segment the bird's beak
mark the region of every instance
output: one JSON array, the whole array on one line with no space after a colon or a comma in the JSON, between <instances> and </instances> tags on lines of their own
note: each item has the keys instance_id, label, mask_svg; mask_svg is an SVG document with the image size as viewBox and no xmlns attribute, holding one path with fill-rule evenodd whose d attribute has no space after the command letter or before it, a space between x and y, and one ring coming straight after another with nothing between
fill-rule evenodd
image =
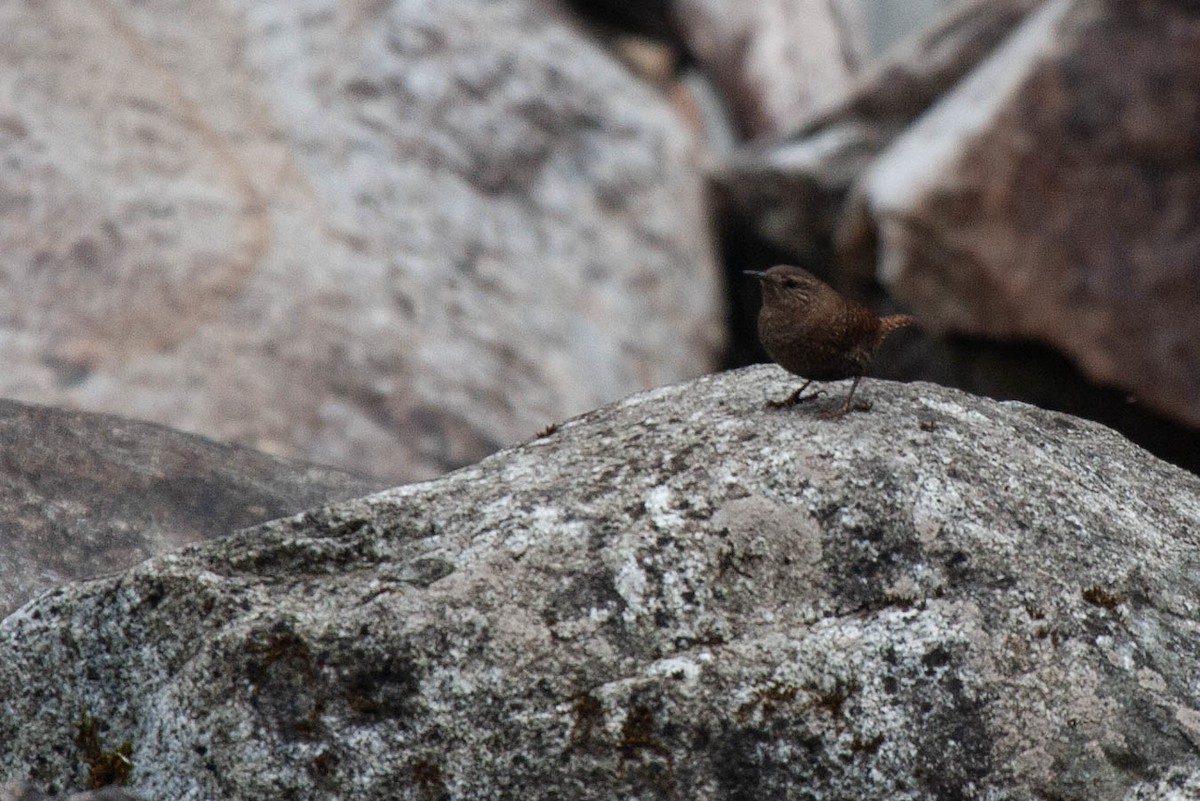
<instances>
[{"instance_id":1,"label":"bird's beak","mask_svg":"<svg viewBox=\"0 0 1200 801\"><path fill-rule=\"evenodd\" d=\"M744 274L760 278L760 279L766 276L768 274L764 271L746 270L745 269Z\"/></svg>"}]
</instances>

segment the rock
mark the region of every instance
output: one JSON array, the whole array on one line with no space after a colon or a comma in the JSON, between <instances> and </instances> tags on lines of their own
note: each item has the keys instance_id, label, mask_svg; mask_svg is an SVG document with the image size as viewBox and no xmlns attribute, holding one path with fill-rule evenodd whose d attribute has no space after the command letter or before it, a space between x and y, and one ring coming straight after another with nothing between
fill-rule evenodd
<instances>
[{"instance_id":1,"label":"rock","mask_svg":"<svg viewBox=\"0 0 1200 801\"><path fill-rule=\"evenodd\" d=\"M456 0L452 8L435 3L240 0L212 7L134 3L91 8L52 0L0 8L0 204L0 354L0 396L133 416L284 455L404 480L429 477L531 435L548 423L635 391L712 369L722 346L723 307L693 144L663 98L631 76L559 7L534 0Z\"/></svg>"},{"instance_id":2,"label":"rock","mask_svg":"<svg viewBox=\"0 0 1200 801\"><path fill-rule=\"evenodd\" d=\"M881 378L905 381L929 381L1000 400L1015 400L1092 420L1112 428L1156 456L1200 475L1200 429L1184 426L1135 402L1127 392L1095 385L1064 356L1046 346L1027 342L1009 343L959 335L938 336L914 327L889 338L873 360L871 374Z\"/></svg>"},{"instance_id":3,"label":"rock","mask_svg":"<svg viewBox=\"0 0 1200 801\"><path fill-rule=\"evenodd\" d=\"M863 272L878 269L885 284L932 328L993 339L1042 342L1069 356L1094 382L1123 389L1149 407L1192 427L1200 424L1200 231L1193 214L1200 197L1200 14L1191 6L1151 0L1135 3L1054 0L1030 17L1015 35L887 150L864 177L845 250Z\"/></svg>"},{"instance_id":4,"label":"rock","mask_svg":"<svg viewBox=\"0 0 1200 801\"><path fill-rule=\"evenodd\" d=\"M867 29L872 52L883 53L901 45L905 40L918 34L949 9L957 9L973 2L973 0L906 0L902 3L888 2L872 2L866 6Z\"/></svg>"},{"instance_id":5,"label":"rock","mask_svg":"<svg viewBox=\"0 0 1200 801\"><path fill-rule=\"evenodd\" d=\"M724 198L755 234L778 248L790 258L804 260L820 272L822 265L832 265L835 234L841 221L843 205L851 186L884 148L914 120L992 51L1041 0L979 0L958 5L926 30L871 67L853 90L813 115L794 134L771 146L744 148L719 168L716 178Z\"/></svg>"},{"instance_id":6,"label":"rock","mask_svg":"<svg viewBox=\"0 0 1200 801\"><path fill-rule=\"evenodd\" d=\"M710 148L720 153L726 127L736 131L737 138L768 141L793 129L814 110L840 96L850 85L866 56L867 42L865 13L860 0L764 0L750 4L733 0L677 0L649 3L614 0L568 0L568 4L605 28L612 27L657 39L671 49L686 52L708 83L714 85L723 103L724 124L709 122L702 137ZM685 68L675 88L687 95L697 92L694 77ZM693 102L705 103L705 96Z\"/></svg>"},{"instance_id":7,"label":"rock","mask_svg":"<svg viewBox=\"0 0 1200 801\"><path fill-rule=\"evenodd\" d=\"M718 86L737 128L747 140L769 141L798 127L807 116L842 95L849 87L865 57L866 39L862 10L858 2L818 0L765 0L751 4L734 0L677 0L675 15L688 50Z\"/></svg>"},{"instance_id":8,"label":"rock","mask_svg":"<svg viewBox=\"0 0 1200 801\"><path fill-rule=\"evenodd\" d=\"M1164 779L1142 782L1126 797L1125 801L1192 801L1200 797L1200 771L1169 771Z\"/></svg>"},{"instance_id":9,"label":"rock","mask_svg":"<svg viewBox=\"0 0 1200 801\"><path fill-rule=\"evenodd\" d=\"M0 622L0 775L61 791L79 785L84 768L68 732L86 708L106 749L129 741L134 792L147 798L791 798L1119 799L1200 770L1200 696L1193 678L1200 659L1200 479L1156 460L1101 426L1019 404L1003 404L924 384L864 383L860 390L875 408L835 422L819 420L813 407L766 413L762 402L796 386L781 369L758 367L641 394L564 424L557 431L440 479L329 507L147 561L116 577L56 589Z\"/></svg>"},{"instance_id":10,"label":"rock","mask_svg":"<svg viewBox=\"0 0 1200 801\"><path fill-rule=\"evenodd\" d=\"M21 783L11 783L0 786L0 801L53 801L56 797L48 796L36 790ZM74 793L65 799L65 801L139 801L136 797L118 788L110 786L99 790Z\"/></svg>"},{"instance_id":11,"label":"rock","mask_svg":"<svg viewBox=\"0 0 1200 801\"><path fill-rule=\"evenodd\" d=\"M187 544L226 535L232 531L330 502L361 496L385 486L383 482L330 469L278 459L244 448L218 443L158 426L106 415L79 413L0 400L0 545L0 618L47 587L121 570L149 557Z\"/></svg>"}]
</instances>

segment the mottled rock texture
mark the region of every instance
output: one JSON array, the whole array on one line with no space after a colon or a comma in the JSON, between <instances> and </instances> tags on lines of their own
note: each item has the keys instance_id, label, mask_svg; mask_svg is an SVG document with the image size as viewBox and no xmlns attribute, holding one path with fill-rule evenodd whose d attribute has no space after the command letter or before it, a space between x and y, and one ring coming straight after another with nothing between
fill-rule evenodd
<instances>
[{"instance_id":1,"label":"mottled rock texture","mask_svg":"<svg viewBox=\"0 0 1200 801\"><path fill-rule=\"evenodd\" d=\"M1200 225L1194 212L1200 204L1200 6L1164 0L1053 0L1029 17L1012 37L882 155L864 178L845 244L847 259L875 273L933 329L1001 339L1045 343L1070 357L1095 382L1124 389L1149 407L1190 426L1200 425Z\"/></svg>"},{"instance_id":2,"label":"mottled rock texture","mask_svg":"<svg viewBox=\"0 0 1200 801\"><path fill-rule=\"evenodd\" d=\"M282 460L252 450L122 418L0 401L0 618L48 586L120 571L150 556L333 501L354 498L384 487L384 482L316 466Z\"/></svg>"},{"instance_id":3,"label":"mottled rock texture","mask_svg":"<svg viewBox=\"0 0 1200 801\"><path fill-rule=\"evenodd\" d=\"M830 423L809 406L768 413L761 404L795 385L781 370L762 366L645 393L571 421L546 436L445 477L280 521L143 563L124 574L47 593L0 623L0 776L66 788L77 787L83 770L69 734L82 709L104 724L104 743L131 743L133 791L150 799L662 798L989 799L1165 797L1200 766L1200 695L1194 677L1200 654L1200 480L1154 459L1101 426L1018 404L1001 404L925 384L864 383L874 409Z\"/></svg>"},{"instance_id":4,"label":"mottled rock texture","mask_svg":"<svg viewBox=\"0 0 1200 801\"><path fill-rule=\"evenodd\" d=\"M559 4L537 0L383 0L379 2L232 0L205 4L51 1L0 5L0 395L137 417L284 455L410 481L468 463L553 421L631 392L709 370L720 352L722 306L691 141L664 101L599 48Z\"/></svg>"}]
</instances>

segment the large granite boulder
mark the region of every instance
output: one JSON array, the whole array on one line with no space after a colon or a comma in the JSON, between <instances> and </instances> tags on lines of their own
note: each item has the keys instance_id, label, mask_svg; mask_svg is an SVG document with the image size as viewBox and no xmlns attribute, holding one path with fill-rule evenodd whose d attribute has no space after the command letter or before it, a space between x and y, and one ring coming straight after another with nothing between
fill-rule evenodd
<instances>
[{"instance_id":1,"label":"large granite boulder","mask_svg":"<svg viewBox=\"0 0 1200 801\"><path fill-rule=\"evenodd\" d=\"M65 587L32 601L0 625L0 777L61 791L81 785L90 766L71 738L86 727L103 755L125 748L134 792L149 799L646 798L1168 799L1200 772L1200 696L1194 674L1200 659L1200 480L1151 457L1104 427L1019 404L1001 404L930 385L868 381L860 390L875 408L837 421L820 420L812 406L768 413L761 405L795 386L778 368L759 367L647 392L569 422L539 439L432 482L408 486L283 520L146 562L119 576Z\"/></svg>"},{"instance_id":2,"label":"large granite boulder","mask_svg":"<svg viewBox=\"0 0 1200 801\"><path fill-rule=\"evenodd\" d=\"M536 0L457 0L453 3L236 0L222 4L49 2L0 4L0 344L0 396L124 414L281 454L404 480L431 476L528 436L550 422L637 390L704 372L719 358L723 310L692 142L663 99L628 73L557 5Z\"/></svg>"},{"instance_id":3,"label":"large granite boulder","mask_svg":"<svg viewBox=\"0 0 1200 801\"><path fill-rule=\"evenodd\" d=\"M1031 15L1011 38L882 154L864 177L847 228L843 251L850 269L879 277L933 329L1001 340L1038 341L1066 355L1096 383L1115 387L1180 423L1200 427L1200 226L1195 213L1200 199L1200 7L1166 0L1053 0Z\"/></svg>"},{"instance_id":4,"label":"large granite boulder","mask_svg":"<svg viewBox=\"0 0 1200 801\"><path fill-rule=\"evenodd\" d=\"M148 557L329 502L361 496L385 486L382 481L307 464L286 461L245 448L215 442L155 425L107 415L79 413L0 400L0 618L47 587L122 570Z\"/></svg>"}]
</instances>

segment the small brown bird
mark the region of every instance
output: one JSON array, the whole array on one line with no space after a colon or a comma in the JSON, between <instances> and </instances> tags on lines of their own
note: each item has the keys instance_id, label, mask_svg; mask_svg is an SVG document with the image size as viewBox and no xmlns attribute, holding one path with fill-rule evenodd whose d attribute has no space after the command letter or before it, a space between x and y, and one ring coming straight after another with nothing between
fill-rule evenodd
<instances>
[{"instance_id":1,"label":"small brown bird","mask_svg":"<svg viewBox=\"0 0 1200 801\"><path fill-rule=\"evenodd\" d=\"M878 316L868 308L846 298L803 268L779 264L766 271L745 271L759 278L764 300L758 318L758 335L768 355L783 368L805 379L805 383L783 401L768 401L767 408L784 408L819 397L824 391L802 394L812 382L853 378L854 382L844 402L838 407L821 413L824 418L841 417L848 412L859 381L866 372L876 350L891 330L914 323L914 319L907 315Z\"/></svg>"}]
</instances>

